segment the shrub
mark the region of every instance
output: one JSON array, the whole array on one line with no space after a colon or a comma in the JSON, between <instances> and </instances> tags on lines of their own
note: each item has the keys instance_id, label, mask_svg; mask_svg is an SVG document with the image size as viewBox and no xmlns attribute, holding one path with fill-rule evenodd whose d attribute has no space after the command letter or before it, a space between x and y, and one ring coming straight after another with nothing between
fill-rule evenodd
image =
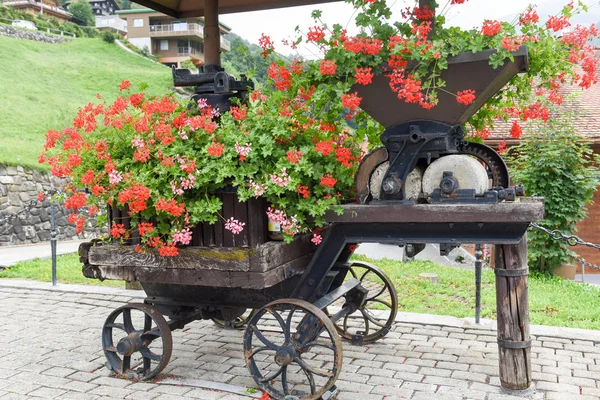
<instances>
[{"instance_id":1,"label":"shrub","mask_svg":"<svg viewBox=\"0 0 600 400\"><path fill-rule=\"evenodd\" d=\"M116 39L116 36L113 32L109 31L105 31L101 33L101 35L102 39L107 43L114 43Z\"/></svg>"},{"instance_id":2,"label":"shrub","mask_svg":"<svg viewBox=\"0 0 600 400\"><path fill-rule=\"evenodd\" d=\"M600 160L589 147L589 143L576 134L574 121L578 116L562 114L559 118L552 118L549 122L532 127L532 133L523 140L521 144L512 149L507 159L511 168L512 177L516 183L524 184L528 195L533 196L543 196L545 200L545 218L540 225L552 230L557 229L567 234L573 234L577 231L575 224L587 216L586 205L591 203L594 192L598 185L598 168L594 165ZM532 229L528 236L530 267L535 270L552 273L554 269L572 260L574 254L567 243L554 240L544 232Z\"/></svg>"}]
</instances>

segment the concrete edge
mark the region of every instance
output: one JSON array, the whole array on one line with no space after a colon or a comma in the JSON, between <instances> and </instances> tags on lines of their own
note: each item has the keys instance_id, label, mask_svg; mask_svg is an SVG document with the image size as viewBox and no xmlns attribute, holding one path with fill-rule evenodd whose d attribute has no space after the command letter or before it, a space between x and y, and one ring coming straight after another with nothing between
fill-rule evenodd
<instances>
[{"instance_id":1,"label":"concrete edge","mask_svg":"<svg viewBox=\"0 0 600 400\"><path fill-rule=\"evenodd\" d=\"M144 291L121 289L108 287L88 285L60 284L54 287L50 283L28 280L1 278L0 283L0 288L6 288L47 291L67 293L111 295L139 299L146 298ZM394 321L402 323L452 327L485 331L496 331L496 321L488 319L481 319L479 324L475 324L474 318L460 318L451 316L405 312L398 312ZM600 331L575 328L534 325L530 325L530 331L532 335L554 337L568 339L592 341L600 342ZM384 313L386 311L375 311L375 314ZM330 310L335 312L333 308Z\"/></svg>"}]
</instances>

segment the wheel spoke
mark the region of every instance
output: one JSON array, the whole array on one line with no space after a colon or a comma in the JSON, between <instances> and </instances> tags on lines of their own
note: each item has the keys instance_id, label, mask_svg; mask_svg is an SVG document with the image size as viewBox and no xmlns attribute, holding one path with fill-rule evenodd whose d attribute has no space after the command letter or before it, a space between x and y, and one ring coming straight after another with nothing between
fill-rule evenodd
<instances>
[{"instance_id":1,"label":"wheel spoke","mask_svg":"<svg viewBox=\"0 0 600 400\"><path fill-rule=\"evenodd\" d=\"M123 373L127 372L130 368L131 356L124 356L123 358L122 367L122 371Z\"/></svg>"},{"instance_id":2,"label":"wheel spoke","mask_svg":"<svg viewBox=\"0 0 600 400\"><path fill-rule=\"evenodd\" d=\"M111 328L116 328L121 330L126 331L124 324L118 323L110 323L112 324L107 324L104 326Z\"/></svg>"},{"instance_id":3,"label":"wheel spoke","mask_svg":"<svg viewBox=\"0 0 600 400\"><path fill-rule=\"evenodd\" d=\"M286 328L285 323L282 317L277 312L273 311L270 310L269 313L276 319L279 324L281 328L284 333L286 332Z\"/></svg>"},{"instance_id":4,"label":"wheel spoke","mask_svg":"<svg viewBox=\"0 0 600 400\"><path fill-rule=\"evenodd\" d=\"M255 325L249 325L249 327L260 341L269 348L276 351L280 348L276 345L264 337L264 336L260 331Z\"/></svg>"},{"instance_id":5,"label":"wheel spoke","mask_svg":"<svg viewBox=\"0 0 600 400\"><path fill-rule=\"evenodd\" d=\"M360 309L361 312L364 318L366 318L372 323L382 328L385 328L387 324L379 322L376 320L374 318L369 312L364 309Z\"/></svg>"},{"instance_id":6,"label":"wheel spoke","mask_svg":"<svg viewBox=\"0 0 600 400\"><path fill-rule=\"evenodd\" d=\"M374 299L370 301L381 303L384 305L392 310L393 310L391 303L383 301L384 300L378 299Z\"/></svg>"},{"instance_id":7,"label":"wheel spoke","mask_svg":"<svg viewBox=\"0 0 600 400\"><path fill-rule=\"evenodd\" d=\"M299 357L296 357L294 361L304 370L316 375L324 377L329 378L333 377L333 373L329 371L326 371L318 368L314 368L308 365L304 360Z\"/></svg>"},{"instance_id":8,"label":"wheel spoke","mask_svg":"<svg viewBox=\"0 0 600 400\"><path fill-rule=\"evenodd\" d=\"M384 293L387 288L387 286L385 285L383 285L382 289L375 295L366 299L365 302L371 301L377 298Z\"/></svg>"},{"instance_id":9,"label":"wheel spoke","mask_svg":"<svg viewBox=\"0 0 600 400\"><path fill-rule=\"evenodd\" d=\"M362 282L364 280L365 276L369 274L369 273L373 271L370 269L366 269L365 271L359 280L360 281Z\"/></svg>"},{"instance_id":10,"label":"wheel spoke","mask_svg":"<svg viewBox=\"0 0 600 400\"><path fill-rule=\"evenodd\" d=\"M287 345L290 343L290 339L292 327L292 319L293 315L296 310L296 309L295 305L290 311L287 317L287 318L284 330L285 336L285 345Z\"/></svg>"},{"instance_id":11,"label":"wheel spoke","mask_svg":"<svg viewBox=\"0 0 600 400\"><path fill-rule=\"evenodd\" d=\"M131 316L131 310L127 308L123 310L123 318L125 330L128 334L134 332L135 329L134 329Z\"/></svg>"},{"instance_id":12,"label":"wheel spoke","mask_svg":"<svg viewBox=\"0 0 600 400\"><path fill-rule=\"evenodd\" d=\"M146 314L145 315L144 326L143 331L144 329L144 332L150 331L152 326L152 319L150 315Z\"/></svg>"},{"instance_id":13,"label":"wheel spoke","mask_svg":"<svg viewBox=\"0 0 600 400\"><path fill-rule=\"evenodd\" d=\"M287 382L287 366L283 366L282 369L281 380L282 378L282 385L283 391L285 396L289 395L289 390Z\"/></svg>"},{"instance_id":14,"label":"wheel spoke","mask_svg":"<svg viewBox=\"0 0 600 400\"><path fill-rule=\"evenodd\" d=\"M143 368L144 374L148 374L150 370L151 366L151 359L147 357L144 357L143 360Z\"/></svg>"},{"instance_id":15,"label":"wheel spoke","mask_svg":"<svg viewBox=\"0 0 600 400\"><path fill-rule=\"evenodd\" d=\"M369 328L369 320L365 315L363 312L362 308L360 311L364 321L365 321L365 329L363 335L363 337L367 337L368 336Z\"/></svg>"},{"instance_id":16,"label":"wheel spoke","mask_svg":"<svg viewBox=\"0 0 600 400\"><path fill-rule=\"evenodd\" d=\"M116 347L114 346L109 346L103 349L105 350L103 351L107 351L116 353L117 351Z\"/></svg>"},{"instance_id":17,"label":"wheel spoke","mask_svg":"<svg viewBox=\"0 0 600 400\"><path fill-rule=\"evenodd\" d=\"M146 358L156 361L161 361L162 357L161 355L158 355L154 353L149 349L146 347L141 347L139 350L143 357Z\"/></svg>"},{"instance_id":18,"label":"wheel spoke","mask_svg":"<svg viewBox=\"0 0 600 400\"><path fill-rule=\"evenodd\" d=\"M309 371L304 369L302 369L305 374L306 375L309 382L310 389L311 391L311 395L313 395L316 391L316 387L314 378L313 374Z\"/></svg>"},{"instance_id":19,"label":"wheel spoke","mask_svg":"<svg viewBox=\"0 0 600 400\"><path fill-rule=\"evenodd\" d=\"M248 358L251 358L258 353L262 352L266 350L273 350L267 346L264 346L252 351L251 355L248 356Z\"/></svg>"},{"instance_id":20,"label":"wheel spoke","mask_svg":"<svg viewBox=\"0 0 600 400\"><path fill-rule=\"evenodd\" d=\"M314 341L314 342L309 343L302 347L309 349L307 348L316 347L323 347L332 351L335 351L333 345L328 345Z\"/></svg>"},{"instance_id":21,"label":"wheel spoke","mask_svg":"<svg viewBox=\"0 0 600 400\"><path fill-rule=\"evenodd\" d=\"M152 341L156 339L157 338L162 336L159 328L157 327L155 327L148 331L145 331L141 336L145 338L147 338Z\"/></svg>"},{"instance_id":22,"label":"wheel spoke","mask_svg":"<svg viewBox=\"0 0 600 400\"><path fill-rule=\"evenodd\" d=\"M260 383L267 383L275 379L282 373L284 368L282 366L279 370L272 374L259 380Z\"/></svg>"}]
</instances>

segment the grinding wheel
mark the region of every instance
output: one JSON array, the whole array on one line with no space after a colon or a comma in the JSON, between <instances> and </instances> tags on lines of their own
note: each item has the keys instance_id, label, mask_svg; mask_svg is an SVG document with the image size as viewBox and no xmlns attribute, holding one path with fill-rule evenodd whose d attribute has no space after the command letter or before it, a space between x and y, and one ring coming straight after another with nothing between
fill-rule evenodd
<instances>
[{"instance_id":1,"label":"grinding wheel","mask_svg":"<svg viewBox=\"0 0 600 400\"><path fill-rule=\"evenodd\" d=\"M450 171L459 183L459 189L475 189L476 195L481 195L490 188L490 181L485 167L476 159L470 156L464 155L448 155L440 158L431 163L423 175L422 186L423 192L430 194L436 189L439 189L442 178L445 171Z\"/></svg>"},{"instance_id":2,"label":"grinding wheel","mask_svg":"<svg viewBox=\"0 0 600 400\"><path fill-rule=\"evenodd\" d=\"M421 184L423 177L423 172L418 166L408 174L404 185L405 193L405 198L409 200L416 200L421 192L422 190ZM371 175L370 180L370 189L373 199L378 200L380 199L381 184L390 164L388 160L378 166Z\"/></svg>"}]
</instances>

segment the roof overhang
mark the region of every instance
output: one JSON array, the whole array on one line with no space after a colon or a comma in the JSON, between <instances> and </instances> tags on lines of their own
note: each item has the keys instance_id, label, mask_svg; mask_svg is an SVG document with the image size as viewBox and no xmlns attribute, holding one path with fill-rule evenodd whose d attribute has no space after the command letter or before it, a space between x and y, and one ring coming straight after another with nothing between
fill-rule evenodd
<instances>
[{"instance_id":1,"label":"roof overhang","mask_svg":"<svg viewBox=\"0 0 600 400\"><path fill-rule=\"evenodd\" d=\"M265 10L269 9L310 5L331 2L340 0L218 0L219 14ZM204 16L204 0L136 0L136 3L140 4L176 18Z\"/></svg>"}]
</instances>

